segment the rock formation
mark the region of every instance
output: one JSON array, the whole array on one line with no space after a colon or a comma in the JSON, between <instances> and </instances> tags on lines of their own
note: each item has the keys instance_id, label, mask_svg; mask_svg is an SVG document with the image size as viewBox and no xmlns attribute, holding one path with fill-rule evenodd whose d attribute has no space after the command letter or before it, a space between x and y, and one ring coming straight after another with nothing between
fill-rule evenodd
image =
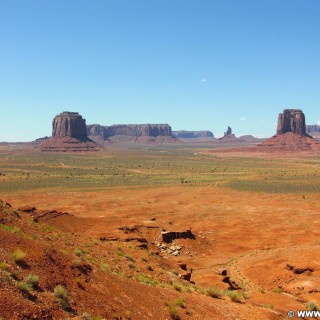
<instances>
[{"instance_id":1,"label":"rock formation","mask_svg":"<svg viewBox=\"0 0 320 320\"><path fill-rule=\"evenodd\" d=\"M232 129L229 125L226 132L224 132L224 136L218 139L223 141L224 141L224 142L228 140L232 140L232 141L237 139L233 133L232 134Z\"/></svg>"},{"instance_id":2,"label":"rock formation","mask_svg":"<svg viewBox=\"0 0 320 320\"><path fill-rule=\"evenodd\" d=\"M52 138L48 139L40 144L41 151L50 152L71 152L94 151L98 150L97 144L87 137L86 122L79 113L75 112L64 112L54 117L52 124Z\"/></svg>"},{"instance_id":3,"label":"rock formation","mask_svg":"<svg viewBox=\"0 0 320 320\"><path fill-rule=\"evenodd\" d=\"M102 126L98 124L95 124L91 125L87 125L87 134L88 136L101 137L103 140L105 137L105 127Z\"/></svg>"},{"instance_id":4,"label":"rock formation","mask_svg":"<svg viewBox=\"0 0 320 320\"><path fill-rule=\"evenodd\" d=\"M54 117L52 125L53 129L52 130L52 138L56 137L60 138L69 137L78 139L82 141L86 141L87 137L86 122L79 113L75 112L64 112Z\"/></svg>"},{"instance_id":5,"label":"rock formation","mask_svg":"<svg viewBox=\"0 0 320 320\"><path fill-rule=\"evenodd\" d=\"M284 109L283 113L280 113L278 117L277 132L278 136L280 134L284 134L288 132L291 132L295 134L301 135L301 136L306 134L306 130L305 119L304 113L299 109Z\"/></svg>"},{"instance_id":6,"label":"rock formation","mask_svg":"<svg viewBox=\"0 0 320 320\"><path fill-rule=\"evenodd\" d=\"M87 131L88 135L93 139L100 142L102 137L102 140L108 140L105 142L124 142L147 143L175 143L179 141L174 137L173 138L171 127L167 124L123 124L119 125L103 126L95 124L96 125L87 125Z\"/></svg>"},{"instance_id":7,"label":"rock formation","mask_svg":"<svg viewBox=\"0 0 320 320\"><path fill-rule=\"evenodd\" d=\"M308 134L313 137L317 139L320 139L320 125L306 125L306 130L307 134Z\"/></svg>"},{"instance_id":8,"label":"rock formation","mask_svg":"<svg viewBox=\"0 0 320 320\"><path fill-rule=\"evenodd\" d=\"M232 129L229 125L226 132L224 132L224 136L231 135L232 135Z\"/></svg>"},{"instance_id":9,"label":"rock formation","mask_svg":"<svg viewBox=\"0 0 320 320\"><path fill-rule=\"evenodd\" d=\"M188 131L183 130L179 131L174 131L172 132L173 136L179 139L191 139L208 138L213 138L214 136L212 132L210 131Z\"/></svg>"},{"instance_id":10,"label":"rock formation","mask_svg":"<svg viewBox=\"0 0 320 320\"><path fill-rule=\"evenodd\" d=\"M316 133L320 133L320 125L306 125L306 132L307 134Z\"/></svg>"},{"instance_id":11,"label":"rock formation","mask_svg":"<svg viewBox=\"0 0 320 320\"><path fill-rule=\"evenodd\" d=\"M131 124L127 125L114 125L107 127L105 127L105 136L107 137L121 135L138 137L139 136L150 136L154 137L161 136L172 136L172 132L171 127L167 124Z\"/></svg>"},{"instance_id":12,"label":"rock formation","mask_svg":"<svg viewBox=\"0 0 320 320\"><path fill-rule=\"evenodd\" d=\"M257 146L259 150L269 152L276 152L289 151L293 152L302 151L318 151L320 145L318 141L314 139L306 133L305 117L301 109L284 109L283 113L280 113L278 117L277 134L270 138L266 140Z\"/></svg>"}]
</instances>

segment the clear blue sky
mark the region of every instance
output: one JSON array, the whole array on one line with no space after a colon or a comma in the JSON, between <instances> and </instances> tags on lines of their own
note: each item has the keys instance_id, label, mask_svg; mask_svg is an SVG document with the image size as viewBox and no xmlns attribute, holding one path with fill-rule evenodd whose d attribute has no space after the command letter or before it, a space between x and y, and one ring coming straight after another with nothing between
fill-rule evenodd
<instances>
[{"instance_id":1,"label":"clear blue sky","mask_svg":"<svg viewBox=\"0 0 320 320\"><path fill-rule=\"evenodd\" d=\"M77 111L87 120L87 124L97 123L105 125L124 123L169 123L174 130L210 130L219 137L229 124L236 135L250 134L267 137L275 134L277 115L285 108L301 108L306 116L307 123L313 124L320 120L320 1L314 0L96 0L0 0L0 141L26 141L51 134L51 123L54 116L63 111Z\"/></svg>"}]
</instances>

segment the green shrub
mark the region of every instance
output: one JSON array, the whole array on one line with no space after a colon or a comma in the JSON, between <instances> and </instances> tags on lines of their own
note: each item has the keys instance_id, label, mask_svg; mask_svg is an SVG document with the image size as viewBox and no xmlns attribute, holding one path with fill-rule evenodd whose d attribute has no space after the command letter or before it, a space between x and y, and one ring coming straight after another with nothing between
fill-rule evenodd
<instances>
[{"instance_id":1,"label":"green shrub","mask_svg":"<svg viewBox=\"0 0 320 320\"><path fill-rule=\"evenodd\" d=\"M3 262L0 262L0 270L6 271L8 268L8 267L7 263Z\"/></svg>"},{"instance_id":2,"label":"green shrub","mask_svg":"<svg viewBox=\"0 0 320 320\"><path fill-rule=\"evenodd\" d=\"M34 289L36 289L39 285L39 277L35 275L30 274L26 277L25 282L26 283L32 287Z\"/></svg>"},{"instance_id":3,"label":"green shrub","mask_svg":"<svg viewBox=\"0 0 320 320\"><path fill-rule=\"evenodd\" d=\"M152 279L146 275L144 274L139 274L136 279L137 279L137 281L148 285L155 286L158 282Z\"/></svg>"},{"instance_id":4,"label":"green shrub","mask_svg":"<svg viewBox=\"0 0 320 320\"><path fill-rule=\"evenodd\" d=\"M79 257L81 257L83 254L84 253L82 249L78 248L77 247L74 251L74 254Z\"/></svg>"},{"instance_id":5,"label":"green shrub","mask_svg":"<svg viewBox=\"0 0 320 320\"><path fill-rule=\"evenodd\" d=\"M183 298L182 297L178 297L180 298L177 298L176 303L177 306L183 308L185 307Z\"/></svg>"},{"instance_id":6,"label":"green shrub","mask_svg":"<svg viewBox=\"0 0 320 320\"><path fill-rule=\"evenodd\" d=\"M28 293L32 290L32 286L24 281L20 282L19 281L18 286L19 290L24 293Z\"/></svg>"},{"instance_id":7,"label":"green shrub","mask_svg":"<svg viewBox=\"0 0 320 320\"><path fill-rule=\"evenodd\" d=\"M176 291L181 292L182 292L182 288L181 285L180 285L177 283L173 283L172 286Z\"/></svg>"},{"instance_id":8,"label":"green shrub","mask_svg":"<svg viewBox=\"0 0 320 320\"><path fill-rule=\"evenodd\" d=\"M218 299L222 297L223 295L223 291L217 288L213 287L209 287L208 289L207 287L206 294L209 296L213 298L217 298Z\"/></svg>"},{"instance_id":9,"label":"green shrub","mask_svg":"<svg viewBox=\"0 0 320 320\"><path fill-rule=\"evenodd\" d=\"M226 295L228 295L233 302L238 302L239 304L242 300L242 296L239 292L235 291L226 291Z\"/></svg>"},{"instance_id":10,"label":"green shrub","mask_svg":"<svg viewBox=\"0 0 320 320\"><path fill-rule=\"evenodd\" d=\"M12 257L15 262L16 263L18 264L24 262L24 261L26 254L26 253L19 249L17 249L12 253Z\"/></svg>"},{"instance_id":11,"label":"green shrub","mask_svg":"<svg viewBox=\"0 0 320 320\"><path fill-rule=\"evenodd\" d=\"M282 293L282 289L278 287L277 287L272 291L279 294Z\"/></svg>"},{"instance_id":12,"label":"green shrub","mask_svg":"<svg viewBox=\"0 0 320 320\"><path fill-rule=\"evenodd\" d=\"M100 264L101 270L105 271L109 271L110 270L109 265L105 262L101 262L101 266Z\"/></svg>"},{"instance_id":13,"label":"green shrub","mask_svg":"<svg viewBox=\"0 0 320 320\"><path fill-rule=\"evenodd\" d=\"M60 303L61 308L64 310L68 310L70 309L70 305L68 299L68 293L66 289L61 285L57 285L54 289L54 294L58 299Z\"/></svg>"},{"instance_id":14,"label":"green shrub","mask_svg":"<svg viewBox=\"0 0 320 320\"><path fill-rule=\"evenodd\" d=\"M312 311L320 311L320 308L319 307L315 302L311 301L309 303L308 301L306 308L307 306L307 310Z\"/></svg>"},{"instance_id":15,"label":"green shrub","mask_svg":"<svg viewBox=\"0 0 320 320\"><path fill-rule=\"evenodd\" d=\"M175 304L170 304L168 305L168 309L171 319L174 320L179 320L180 318L180 316L179 315Z\"/></svg>"}]
</instances>

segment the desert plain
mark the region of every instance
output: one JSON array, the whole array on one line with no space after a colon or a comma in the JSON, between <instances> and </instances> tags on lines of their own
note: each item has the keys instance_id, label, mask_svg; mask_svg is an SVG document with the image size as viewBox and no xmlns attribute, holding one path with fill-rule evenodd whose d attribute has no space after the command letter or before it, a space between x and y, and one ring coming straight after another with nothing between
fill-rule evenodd
<instances>
[{"instance_id":1,"label":"desert plain","mask_svg":"<svg viewBox=\"0 0 320 320\"><path fill-rule=\"evenodd\" d=\"M106 148L94 153L43 153L33 146L2 144L0 151L0 193L2 201L0 235L1 284L0 315L3 319L256 319L287 319L287 311L306 310L309 303L320 304L320 267L318 258L320 226L319 211L320 207L319 196L320 155L312 152L288 153L269 153L222 150L208 146L168 145L133 146L128 145ZM37 288L21 289L21 285L30 274L38 276ZM163 232L182 233L188 231L192 236L173 237L169 242L162 241ZM11 257L17 249L26 254L21 264ZM61 283L68 293L65 299L54 290Z\"/></svg>"}]
</instances>

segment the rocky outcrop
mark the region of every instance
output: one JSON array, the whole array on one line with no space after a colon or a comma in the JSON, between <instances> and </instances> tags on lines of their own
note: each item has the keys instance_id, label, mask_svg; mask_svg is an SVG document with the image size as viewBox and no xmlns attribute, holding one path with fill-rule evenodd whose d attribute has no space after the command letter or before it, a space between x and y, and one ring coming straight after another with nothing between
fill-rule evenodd
<instances>
[{"instance_id":1,"label":"rocky outcrop","mask_svg":"<svg viewBox=\"0 0 320 320\"><path fill-rule=\"evenodd\" d=\"M52 127L52 138L56 137L60 138L69 137L78 139L82 141L86 141L87 137L87 132L85 118L84 120L79 113L75 112L66 112L66 111L56 116L53 120Z\"/></svg>"},{"instance_id":2,"label":"rocky outcrop","mask_svg":"<svg viewBox=\"0 0 320 320\"><path fill-rule=\"evenodd\" d=\"M288 132L291 132L295 134L301 135L301 136L306 134L306 130L305 119L304 113L299 109L285 109L282 111L284 112L279 114L278 119L277 130L277 134L284 134Z\"/></svg>"},{"instance_id":3,"label":"rocky outcrop","mask_svg":"<svg viewBox=\"0 0 320 320\"><path fill-rule=\"evenodd\" d=\"M101 137L103 140L105 137L105 127L98 124L94 124L92 125L87 125L87 134L88 136Z\"/></svg>"},{"instance_id":4,"label":"rocky outcrop","mask_svg":"<svg viewBox=\"0 0 320 320\"><path fill-rule=\"evenodd\" d=\"M224 136L231 135L232 135L232 129L229 125L226 132L224 132Z\"/></svg>"},{"instance_id":5,"label":"rocky outcrop","mask_svg":"<svg viewBox=\"0 0 320 320\"><path fill-rule=\"evenodd\" d=\"M172 132L171 127L167 124L131 124L125 125L114 125L105 127L105 137L108 138L108 137L121 135L128 136L133 136L137 137L142 136L149 136L153 137L162 136L172 136Z\"/></svg>"},{"instance_id":6,"label":"rocky outcrop","mask_svg":"<svg viewBox=\"0 0 320 320\"><path fill-rule=\"evenodd\" d=\"M318 141L310 136L306 133L305 117L301 109L286 109L278 115L277 134L270 138L266 140L257 146L258 149L265 152L283 152L290 151L288 152L311 151L319 151L320 145Z\"/></svg>"},{"instance_id":7,"label":"rocky outcrop","mask_svg":"<svg viewBox=\"0 0 320 320\"><path fill-rule=\"evenodd\" d=\"M101 144L101 140L105 140L105 142L102 141L102 143L137 143L141 144L160 143L177 143L180 141L172 135L171 127L167 124L126 124L107 126L103 126L95 124L93 125L88 125L87 130L88 136Z\"/></svg>"},{"instance_id":8,"label":"rocky outcrop","mask_svg":"<svg viewBox=\"0 0 320 320\"><path fill-rule=\"evenodd\" d=\"M213 138L214 136L212 132L210 131L188 131L182 130L180 131L172 131L173 136L179 139L189 139L206 138Z\"/></svg>"},{"instance_id":9,"label":"rocky outcrop","mask_svg":"<svg viewBox=\"0 0 320 320\"><path fill-rule=\"evenodd\" d=\"M41 151L48 152L75 152L92 151L96 151L99 149L96 143L87 137L87 130L85 121L79 113L75 112L64 112L54 117L52 124L52 138L48 139L40 144Z\"/></svg>"},{"instance_id":10,"label":"rocky outcrop","mask_svg":"<svg viewBox=\"0 0 320 320\"><path fill-rule=\"evenodd\" d=\"M232 140L232 141L237 139L233 133L232 134L232 129L229 125L226 132L224 132L224 136L218 139L224 141L231 140Z\"/></svg>"}]
</instances>

